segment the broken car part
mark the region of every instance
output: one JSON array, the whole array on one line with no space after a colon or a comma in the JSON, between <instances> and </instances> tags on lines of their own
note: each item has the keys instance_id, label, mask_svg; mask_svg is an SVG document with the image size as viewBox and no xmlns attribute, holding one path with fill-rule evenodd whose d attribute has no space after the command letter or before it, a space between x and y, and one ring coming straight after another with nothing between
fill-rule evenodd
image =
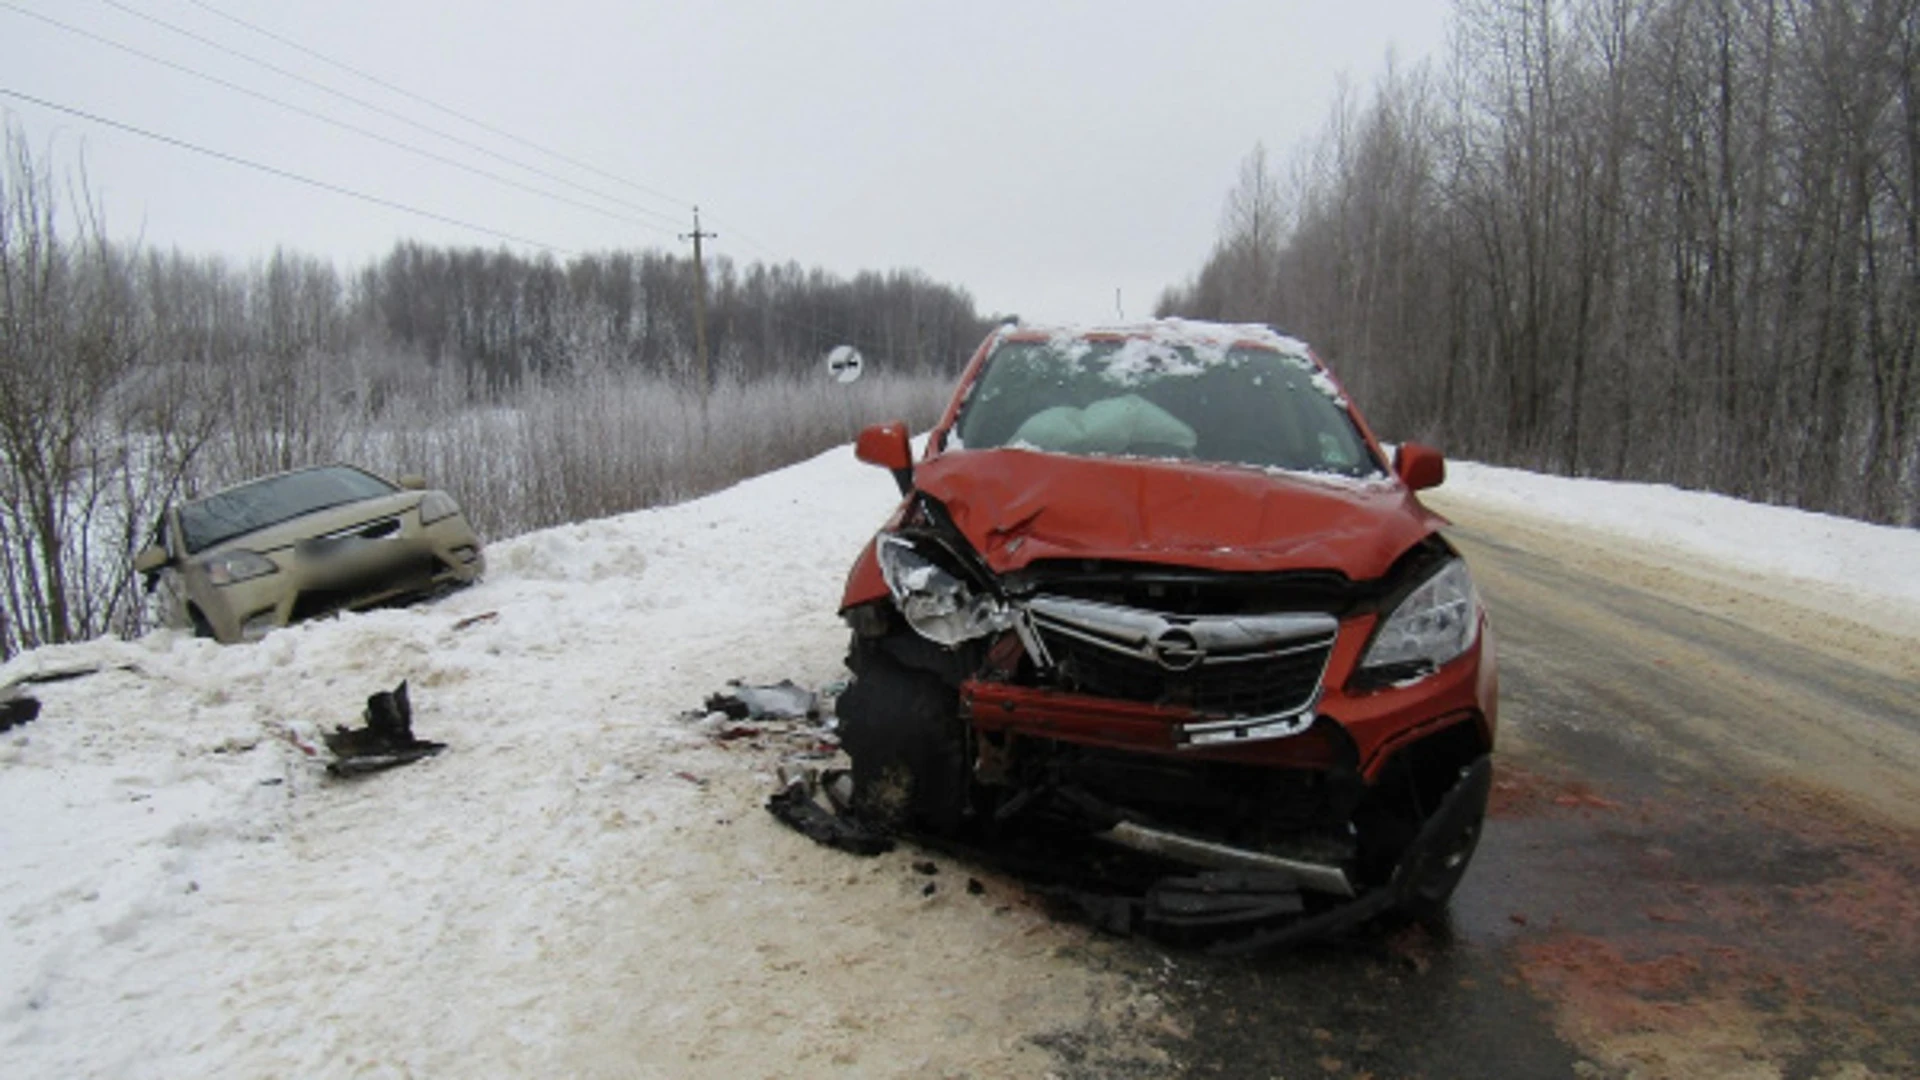
<instances>
[{"instance_id":1,"label":"broken car part","mask_svg":"<svg viewBox=\"0 0 1920 1080\"><path fill-rule=\"evenodd\" d=\"M1352 898L1354 890L1345 870L1339 867L1317 864L1186 836L1123 821L1096 836L1100 839L1136 850L1195 865L1225 870L1255 870L1272 874L1295 885L1338 896Z\"/></svg>"},{"instance_id":2,"label":"broken car part","mask_svg":"<svg viewBox=\"0 0 1920 1080\"><path fill-rule=\"evenodd\" d=\"M407 682L403 681L392 691L381 691L369 696L364 717L366 726L356 729L339 726L332 732L323 734L323 741L336 758L326 766L329 772L340 777L384 770L416 761L444 750L446 744L417 739L411 729L412 716Z\"/></svg>"},{"instance_id":3,"label":"broken car part","mask_svg":"<svg viewBox=\"0 0 1920 1080\"><path fill-rule=\"evenodd\" d=\"M18 726L31 722L39 716L41 709L39 700L29 695L9 693L0 699L0 732L4 732Z\"/></svg>"},{"instance_id":4,"label":"broken car part","mask_svg":"<svg viewBox=\"0 0 1920 1080\"><path fill-rule=\"evenodd\" d=\"M889 835L854 818L836 813L820 805L816 798L814 781L808 777L797 777L785 783L766 803L767 810L778 820L820 844L857 855L871 856L893 850L894 842Z\"/></svg>"},{"instance_id":5,"label":"broken car part","mask_svg":"<svg viewBox=\"0 0 1920 1080\"><path fill-rule=\"evenodd\" d=\"M788 680L766 685L750 685L731 681L726 690L708 697L704 704L708 712L720 712L733 719L803 719L817 717L820 711L816 694Z\"/></svg>"}]
</instances>

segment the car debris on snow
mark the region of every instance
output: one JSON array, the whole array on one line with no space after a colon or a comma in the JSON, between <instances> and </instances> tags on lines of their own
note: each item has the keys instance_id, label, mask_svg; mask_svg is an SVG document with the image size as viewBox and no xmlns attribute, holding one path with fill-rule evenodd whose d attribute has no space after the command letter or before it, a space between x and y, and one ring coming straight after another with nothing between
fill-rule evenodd
<instances>
[{"instance_id":1,"label":"car debris on snow","mask_svg":"<svg viewBox=\"0 0 1920 1080\"><path fill-rule=\"evenodd\" d=\"M895 841L884 832L866 825L850 815L842 815L820 804L816 797L821 778L809 770L786 778L780 789L767 800L766 808L776 819L820 844L856 855L872 856L892 851ZM833 777L830 773L826 778L829 793Z\"/></svg>"},{"instance_id":2,"label":"car debris on snow","mask_svg":"<svg viewBox=\"0 0 1920 1080\"><path fill-rule=\"evenodd\" d=\"M493 610L461 618L452 625L452 631L458 632L466 630L478 625L497 621L500 617L500 611Z\"/></svg>"},{"instance_id":3,"label":"car debris on snow","mask_svg":"<svg viewBox=\"0 0 1920 1080\"><path fill-rule=\"evenodd\" d=\"M680 717L715 744L727 745L744 742L754 749L762 747L762 739L780 740L786 747L786 759L818 762L839 754L839 742L834 732L833 687L816 692L787 679L772 684L748 684L740 680L730 680L723 691L707 696L703 709L684 712Z\"/></svg>"},{"instance_id":4,"label":"car debris on snow","mask_svg":"<svg viewBox=\"0 0 1920 1080\"><path fill-rule=\"evenodd\" d=\"M328 773L338 776L349 776L384 770L416 761L444 750L447 744L415 738L411 728L412 716L407 682L403 680L394 690L377 692L368 698L364 727L355 729L339 726L332 732L323 734L323 740L336 759L327 764Z\"/></svg>"},{"instance_id":5,"label":"car debris on snow","mask_svg":"<svg viewBox=\"0 0 1920 1080\"><path fill-rule=\"evenodd\" d=\"M817 719L820 715L820 704L816 693L785 679L769 685L751 685L731 680L726 691L709 696L705 703L708 712L720 712L733 719Z\"/></svg>"},{"instance_id":6,"label":"car debris on snow","mask_svg":"<svg viewBox=\"0 0 1920 1080\"><path fill-rule=\"evenodd\" d=\"M32 696L20 694L10 689L0 694L0 733L36 719L41 711L40 701Z\"/></svg>"},{"instance_id":7,"label":"car debris on snow","mask_svg":"<svg viewBox=\"0 0 1920 1080\"><path fill-rule=\"evenodd\" d=\"M33 721L41 714L42 705L39 699L23 691L21 687L65 682L94 675L106 670L139 672L137 666L130 664L106 665L99 663L84 663L62 667L43 667L17 675L0 686L0 733Z\"/></svg>"}]
</instances>

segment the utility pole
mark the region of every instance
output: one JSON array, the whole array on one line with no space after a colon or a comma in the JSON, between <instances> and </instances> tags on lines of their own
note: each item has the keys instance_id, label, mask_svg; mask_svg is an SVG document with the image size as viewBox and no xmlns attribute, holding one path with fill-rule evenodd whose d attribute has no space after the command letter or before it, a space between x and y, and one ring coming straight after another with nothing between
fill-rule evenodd
<instances>
[{"instance_id":1,"label":"utility pole","mask_svg":"<svg viewBox=\"0 0 1920 1080\"><path fill-rule=\"evenodd\" d=\"M701 397L703 440L707 429L708 399L710 382L706 319L706 290L707 282L704 270L702 240L717 238L717 234L701 231L697 205L693 208L694 230L689 234L680 234L680 240L692 239L696 274L695 295L696 347L697 351Z\"/></svg>"}]
</instances>

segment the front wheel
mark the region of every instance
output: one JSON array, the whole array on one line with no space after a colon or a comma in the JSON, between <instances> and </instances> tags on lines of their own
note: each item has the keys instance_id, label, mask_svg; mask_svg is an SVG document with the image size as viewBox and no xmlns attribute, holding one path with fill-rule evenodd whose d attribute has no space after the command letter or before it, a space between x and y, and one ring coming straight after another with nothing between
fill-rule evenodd
<instances>
[{"instance_id":1,"label":"front wheel","mask_svg":"<svg viewBox=\"0 0 1920 1080\"><path fill-rule=\"evenodd\" d=\"M902 665L880 648L856 649L856 677L837 702L840 741L852 761L852 809L873 825L894 829L917 828L942 833L955 831L966 815L969 786L966 728L958 713L958 691L934 674Z\"/></svg>"}]
</instances>

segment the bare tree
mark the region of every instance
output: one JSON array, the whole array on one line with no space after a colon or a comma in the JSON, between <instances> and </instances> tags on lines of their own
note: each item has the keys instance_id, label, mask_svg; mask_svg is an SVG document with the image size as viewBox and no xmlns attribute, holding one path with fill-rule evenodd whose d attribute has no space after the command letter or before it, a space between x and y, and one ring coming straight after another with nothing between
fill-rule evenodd
<instances>
[{"instance_id":1,"label":"bare tree","mask_svg":"<svg viewBox=\"0 0 1920 1080\"><path fill-rule=\"evenodd\" d=\"M1383 78L1364 107L1341 101L1320 138L1296 156L1298 185L1266 316L1320 342L1363 386L1383 428L1447 440L1455 451L1524 465L1669 481L1910 525L1920 518L1920 379L1915 376L1920 344L1920 0L1459 0L1442 77ZM1220 300L1261 281L1227 254L1233 234L1223 227L1221 243L1190 284L1164 297L1166 313L1218 314Z\"/></svg>"}]
</instances>

